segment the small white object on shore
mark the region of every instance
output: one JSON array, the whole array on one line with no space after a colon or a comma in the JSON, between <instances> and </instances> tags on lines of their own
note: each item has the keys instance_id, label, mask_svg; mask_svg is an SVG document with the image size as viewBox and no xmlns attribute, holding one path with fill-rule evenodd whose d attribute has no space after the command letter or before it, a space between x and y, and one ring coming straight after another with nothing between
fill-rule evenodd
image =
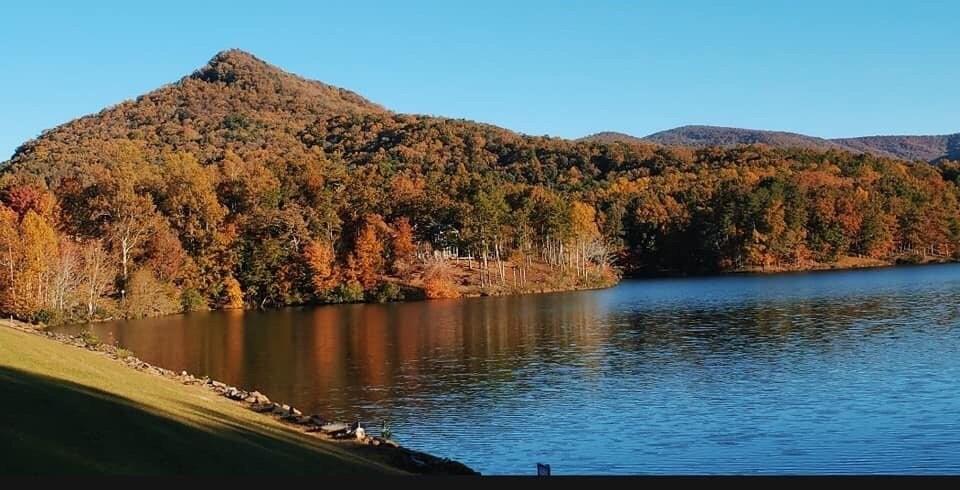
<instances>
[{"instance_id":1,"label":"small white object on shore","mask_svg":"<svg viewBox=\"0 0 960 490\"><path fill-rule=\"evenodd\" d=\"M358 427L355 432L356 436L357 439L362 441L366 438L365 429L361 427Z\"/></svg>"}]
</instances>

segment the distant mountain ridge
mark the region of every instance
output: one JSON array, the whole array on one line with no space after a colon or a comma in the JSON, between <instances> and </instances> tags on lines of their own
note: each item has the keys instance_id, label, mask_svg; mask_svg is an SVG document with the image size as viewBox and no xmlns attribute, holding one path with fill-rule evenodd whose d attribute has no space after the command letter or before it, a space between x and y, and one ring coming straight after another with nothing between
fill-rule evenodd
<instances>
[{"instance_id":1,"label":"distant mountain ridge","mask_svg":"<svg viewBox=\"0 0 960 490\"><path fill-rule=\"evenodd\" d=\"M935 162L947 159L960 159L960 134L920 136L904 135L827 139L797 133L699 125L690 125L659 132L642 137L638 137L616 132L602 132L579 139L583 141L612 142L620 141L634 143L645 142L673 146L703 147L760 144L784 148L788 147L821 150L839 150L873 154L884 157Z\"/></svg>"},{"instance_id":2,"label":"distant mountain ridge","mask_svg":"<svg viewBox=\"0 0 960 490\"><path fill-rule=\"evenodd\" d=\"M924 160L934 162L946 159L951 160L960 160L960 133L948 135L916 136L905 135L899 136L876 136L834 139L833 141L857 151L869 152L881 155L890 155L915 160Z\"/></svg>"}]
</instances>

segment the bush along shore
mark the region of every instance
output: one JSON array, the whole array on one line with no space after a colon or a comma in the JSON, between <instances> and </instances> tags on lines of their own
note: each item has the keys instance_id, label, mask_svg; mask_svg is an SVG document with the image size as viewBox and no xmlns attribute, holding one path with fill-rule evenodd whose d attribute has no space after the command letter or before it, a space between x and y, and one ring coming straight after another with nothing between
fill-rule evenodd
<instances>
[{"instance_id":1,"label":"bush along shore","mask_svg":"<svg viewBox=\"0 0 960 490\"><path fill-rule=\"evenodd\" d=\"M338 444L351 444L361 455L367 454L405 471L416 474L479 475L479 473L459 462L406 448L388 438L369 434L359 421L351 424L330 420L318 414L305 414L300 410L290 405L273 401L259 391L249 391L203 376L196 376L185 371L179 373L143 361L124 348L101 342L91 333L85 332L78 335L71 335L47 331L42 326L4 319L1 324L21 331L43 336L55 341L100 354L124 364L133 369L188 385L201 386L266 417L271 417L286 425L297 429L305 435Z\"/></svg>"}]
</instances>

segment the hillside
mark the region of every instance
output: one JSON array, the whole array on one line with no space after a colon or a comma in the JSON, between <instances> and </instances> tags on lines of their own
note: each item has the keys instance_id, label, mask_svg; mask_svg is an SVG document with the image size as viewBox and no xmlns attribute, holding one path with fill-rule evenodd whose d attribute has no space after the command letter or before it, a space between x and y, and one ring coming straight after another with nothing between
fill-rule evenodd
<instances>
[{"instance_id":1,"label":"hillside","mask_svg":"<svg viewBox=\"0 0 960 490\"><path fill-rule=\"evenodd\" d=\"M385 109L349 91L289 74L247 53L237 50L226 50L215 55L206 66L172 84L103 110L96 114L80 118L44 132L42 136L19 147L9 163L29 168L34 163L50 162L56 165L71 158L72 154L105 141L135 141L152 150L176 149L193 153L203 162L216 160L226 148L251 148L262 142L253 135L280 133L292 135L320 116L330 114L390 114ZM96 155L80 154L79 158L97 158Z\"/></svg>"},{"instance_id":2,"label":"hillside","mask_svg":"<svg viewBox=\"0 0 960 490\"><path fill-rule=\"evenodd\" d=\"M936 136L878 136L851 138L825 139L796 133L710 126L683 126L642 137L638 137L616 132L602 132L582 138L578 141L603 142L655 143L663 145L699 148L715 146L727 147L740 145L763 144L780 148L802 148L820 151L837 150L858 153L868 153L882 157L935 162L947 159L952 160L960 159L960 134Z\"/></svg>"},{"instance_id":3,"label":"hillside","mask_svg":"<svg viewBox=\"0 0 960 490\"><path fill-rule=\"evenodd\" d=\"M610 135L589 142L530 136L472 121L394 113L349 91L297 77L239 50L218 53L207 65L175 83L53 129L22 146L0 172L0 264L6 280L0 283L0 313L52 321L66 317L143 316L190 310L515 293L609 285L622 272L639 274L694 273L773 268L797 270L818 268L852 255L882 262L948 260L957 254L960 231L956 164L936 167L841 151L837 144L786 133L754 132L748 137L733 129L693 128L658 136L663 144L642 141L612 142ZM722 146L687 149L711 141Z\"/></svg>"}]
</instances>

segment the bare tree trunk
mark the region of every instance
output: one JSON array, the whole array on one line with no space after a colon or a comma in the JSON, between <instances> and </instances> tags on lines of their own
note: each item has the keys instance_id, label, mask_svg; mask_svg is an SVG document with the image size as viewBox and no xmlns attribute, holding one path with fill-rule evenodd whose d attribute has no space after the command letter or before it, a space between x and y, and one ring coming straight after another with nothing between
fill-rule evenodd
<instances>
[{"instance_id":1,"label":"bare tree trunk","mask_svg":"<svg viewBox=\"0 0 960 490\"><path fill-rule=\"evenodd\" d=\"M497 264L498 272L500 279L501 284L505 284L505 274L504 267L503 263L501 259L500 246L500 242L498 238L495 242L495 255Z\"/></svg>"},{"instance_id":2,"label":"bare tree trunk","mask_svg":"<svg viewBox=\"0 0 960 490\"><path fill-rule=\"evenodd\" d=\"M121 243L122 255L122 276L125 281L128 276L128 257L130 249L132 248L128 246L128 242L127 238L123 238Z\"/></svg>"},{"instance_id":3,"label":"bare tree trunk","mask_svg":"<svg viewBox=\"0 0 960 490\"><path fill-rule=\"evenodd\" d=\"M489 287L490 281L488 255L488 245L485 239L482 243L483 252L482 253L482 265L483 273L486 274L485 284Z\"/></svg>"},{"instance_id":4,"label":"bare tree trunk","mask_svg":"<svg viewBox=\"0 0 960 490\"><path fill-rule=\"evenodd\" d=\"M478 248L477 255L477 265L478 271L480 278L480 282L481 288L485 288L485 275L484 271L483 260L481 256L482 254Z\"/></svg>"},{"instance_id":5,"label":"bare tree trunk","mask_svg":"<svg viewBox=\"0 0 960 490\"><path fill-rule=\"evenodd\" d=\"M562 242L558 242L558 262L560 266L560 269L563 270L563 258L562 258L564 253L563 246Z\"/></svg>"},{"instance_id":6,"label":"bare tree trunk","mask_svg":"<svg viewBox=\"0 0 960 490\"><path fill-rule=\"evenodd\" d=\"M526 272L527 268L532 261L532 257L525 255L523 260L520 273L521 275L521 286L526 287Z\"/></svg>"}]
</instances>

